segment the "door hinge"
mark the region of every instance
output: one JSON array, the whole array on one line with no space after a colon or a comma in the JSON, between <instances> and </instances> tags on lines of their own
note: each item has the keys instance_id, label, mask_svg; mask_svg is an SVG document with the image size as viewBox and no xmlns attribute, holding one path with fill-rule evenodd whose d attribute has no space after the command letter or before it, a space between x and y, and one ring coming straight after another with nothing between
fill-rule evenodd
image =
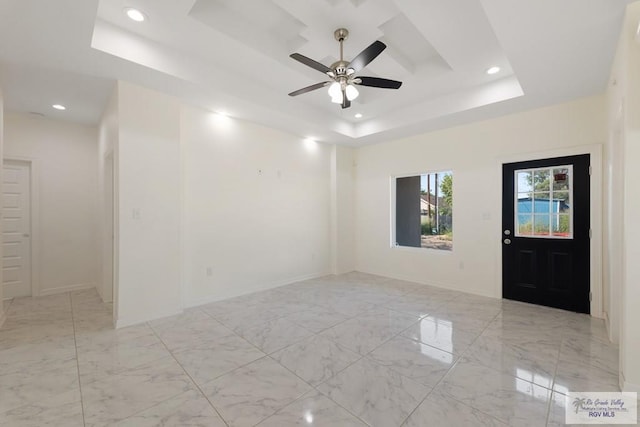
<instances>
[{"instance_id":1,"label":"door hinge","mask_svg":"<svg viewBox=\"0 0 640 427\"><path fill-rule=\"evenodd\" d=\"M589 229L589 239L593 238L592 237L592 229Z\"/></svg>"},{"instance_id":2,"label":"door hinge","mask_svg":"<svg viewBox=\"0 0 640 427\"><path fill-rule=\"evenodd\" d=\"M589 170L589 176L593 175L592 174L592 167L590 164L589 167L588 172Z\"/></svg>"}]
</instances>

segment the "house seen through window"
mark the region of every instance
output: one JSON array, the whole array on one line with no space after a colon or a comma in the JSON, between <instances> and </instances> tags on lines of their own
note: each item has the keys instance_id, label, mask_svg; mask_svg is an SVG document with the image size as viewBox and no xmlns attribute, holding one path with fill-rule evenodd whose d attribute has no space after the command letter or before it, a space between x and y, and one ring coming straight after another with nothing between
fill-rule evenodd
<instances>
[{"instance_id":1,"label":"house seen through window","mask_svg":"<svg viewBox=\"0 0 640 427\"><path fill-rule=\"evenodd\" d=\"M453 208L453 175L451 171L444 171L396 178L395 187L396 192L395 213L395 246L401 246L448 250L453 250L453 230L452 226Z\"/></svg>"}]
</instances>

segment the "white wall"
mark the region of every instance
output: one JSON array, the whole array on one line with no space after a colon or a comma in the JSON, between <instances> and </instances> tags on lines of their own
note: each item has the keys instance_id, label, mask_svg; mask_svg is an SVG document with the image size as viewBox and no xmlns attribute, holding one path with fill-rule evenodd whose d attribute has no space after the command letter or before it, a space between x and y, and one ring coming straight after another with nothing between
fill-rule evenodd
<instances>
[{"instance_id":1,"label":"white wall","mask_svg":"<svg viewBox=\"0 0 640 427\"><path fill-rule=\"evenodd\" d=\"M3 152L4 124L4 101L3 97L2 88L0 88L0 158L2 158ZM3 294L3 285L2 269L0 265L0 326L1 328L6 318L6 314L4 313ZM2 221L0 220L0 261L2 258L2 252L3 248L2 241ZM4 166L0 165L0 190L2 190L2 179L3 167ZM0 191L0 206L2 206L2 191ZM0 219L2 215L2 211L0 208Z\"/></svg>"},{"instance_id":2,"label":"white wall","mask_svg":"<svg viewBox=\"0 0 640 427\"><path fill-rule=\"evenodd\" d=\"M33 231L33 250L39 257L39 270L32 278L34 295L42 295L95 286L98 279L97 242L97 166L95 161L97 153L97 135L95 127L81 125L24 114L6 113L4 127L4 158L32 159L33 186L38 187L38 211L32 205L32 214L39 216L39 222Z\"/></svg>"},{"instance_id":3,"label":"white wall","mask_svg":"<svg viewBox=\"0 0 640 427\"><path fill-rule=\"evenodd\" d=\"M559 105L425 134L359 149L356 156L356 268L360 271L440 286L488 296L501 297L501 173L501 163L526 159L528 153L558 153L565 148L571 153L570 147L605 143L606 131L603 97L597 96ZM452 169L454 178L454 248L454 252L390 247L390 176L408 174Z\"/></svg>"},{"instance_id":4,"label":"white wall","mask_svg":"<svg viewBox=\"0 0 640 427\"><path fill-rule=\"evenodd\" d=\"M331 147L322 144L303 142L299 137L259 125L215 114L201 109L184 106L182 112L181 136L183 147L183 207L183 264L184 296L187 305L194 305L247 293L330 272L330 163Z\"/></svg>"},{"instance_id":5,"label":"white wall","mask_svg":"<svg viewBox=\"0 0 640 427\"><path fill-rule=\"evenodd\" d=\"M331 184L332 188L331 197L332 222L331 226L332 236L332 274L341 274L355 270L355 235L354 231L355 221L355 180L354 171L355 153L353 148L333 145L331 153Z\"/></svg>"},{"instance_id":6,"label":"white wall","mask_svg":"<svg viewBox=\"0 0 640 427\"><path fill-rule=\"evenodd\" d=\"M177 313L182 310L180 282L180 213L181 209L180 188L180 104L175 98L123 82L118 82L118 125L119 129L117 155L118 208L117 221L118 246L117 263L117 327L124 326Z\"/></svg>"},{"instance_id":7,"label":"white wall","mask_svg":"<svg viewBox=\"0 0 640 427\"><path fill-rule=\"evenodd\" d=\"M118 89L116 85L103 112L99 126L98 157L98 190L99 210L98 220L100 237L98 248L100 263L100 282L97 288L104 302L109 302L114 300L113 292L116 287L114 282L117 278L114 266L114 247L117 251L117 244L108 244L112 237L109 232L110 226L106 223L112 218L114 240L117 228L114 223L115 217L113 208L109 216L105 192L105 165L110 155L113 163L113 176L117 168L117 152L119 131L118 116ZM110 265L113 271L107 271ZM117 311L113 315L117 319ZM114 181L114 191L117 187ZM118 305L114 304L114 311Z\"/></svg>"},{"instance_id":8,"label":"white wall","mask_svg":"<svg viewBox=\"0 0 640 427\"><path fill-rule=\"evenodd\" d=\"M640 1L628 5L611 77L612 84L608 92L609 131L612 144L609 158L611 173L609 177L608 188L612 191L610 216L612 232L608 250L612 263L608 278L611 285L610 309L612 321L619 319L620 327L620 385L623 390L640 392L640 327L640 313L636 307L640 298L640 225L640 200L636 183L640 182L640 170L637 165L640 160L640 79L637 74L640 69L640 43L634 39L640 20ZM615 227L622 221L622 226ZM619 309L619 316L614 316Z\"/></svg>"}]
</instances>

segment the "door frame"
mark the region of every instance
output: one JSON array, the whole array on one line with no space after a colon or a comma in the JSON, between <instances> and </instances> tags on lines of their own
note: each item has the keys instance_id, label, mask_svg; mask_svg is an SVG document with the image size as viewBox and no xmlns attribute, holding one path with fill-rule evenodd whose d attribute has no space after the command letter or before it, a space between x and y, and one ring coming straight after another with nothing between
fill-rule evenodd
<instances>
[{"instance_id":1,"label":"door frame","mask_svg":"<svg viewBox=\"0 0 640 427\"><path fill-rule=\"evenodd\" d=\"M32 297L40 296L40 243L39 214L40 210L39 201L39 177L40 173L39 168L39 160L34 158L18 156L5 156L3 159L3 168L5 161L27 164L29 167L30 177L30 244L31 293Z\"/></svg>"},{"instance_id":2,"label":"door frame","mask_svg":"<svg viewBox=\"0 0 640 427\"><path fill-rule=\"evenodd\" d=\"M603 231L603 200L602 196L603 186L603 173L602 154L603 148L602 144L592 144L549 150L513 154L502 156L497 159L499 166L497 170L500 192L502 193L502 166L503 164L550 158L589 154L591 167L590 184L590 227L592 235L590 241L590 293L591 297L590 306L591 317L603 318L603 287L602 283L603 261L602 257ZM499 214L499 220L497 224L495 246L497 255L497 272L499 272L500 279L496 281L497 285L496 294L503 296L502 259L502 205L500 205ZM499 199L502 204L502 194Z\"/></svg>"}]
</instances>

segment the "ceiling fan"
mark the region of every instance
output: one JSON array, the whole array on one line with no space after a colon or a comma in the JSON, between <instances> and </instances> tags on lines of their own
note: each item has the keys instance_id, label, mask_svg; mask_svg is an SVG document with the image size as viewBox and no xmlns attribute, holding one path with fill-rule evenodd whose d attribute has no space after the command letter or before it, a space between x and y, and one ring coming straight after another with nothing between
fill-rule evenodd
<instances>
[{"instance_id":1,"label":"ceiling fan","mask_svg":"<svg viewBox=\"0 0 640 427\"><path fill-rule=\"evenodd\" d=\"M333 80L322 82L291 92L288 96L297 96L318 89L329 86L329 94L333 103L341 104L342 108L349 108L353 100L359 95L356 85L390 89L398 89L403 82L383 78L359 76L354 75L377 57L387 47L382 41L375 41L354 58L350 63L343 59L343 43L348 37L349 33L347 29L341 28L334 31L334 37L340 44L340 60L334 63L329 67L298 53L292 53L290 57L304 64L325 74Z\"/></svg>"}]
</instances>

